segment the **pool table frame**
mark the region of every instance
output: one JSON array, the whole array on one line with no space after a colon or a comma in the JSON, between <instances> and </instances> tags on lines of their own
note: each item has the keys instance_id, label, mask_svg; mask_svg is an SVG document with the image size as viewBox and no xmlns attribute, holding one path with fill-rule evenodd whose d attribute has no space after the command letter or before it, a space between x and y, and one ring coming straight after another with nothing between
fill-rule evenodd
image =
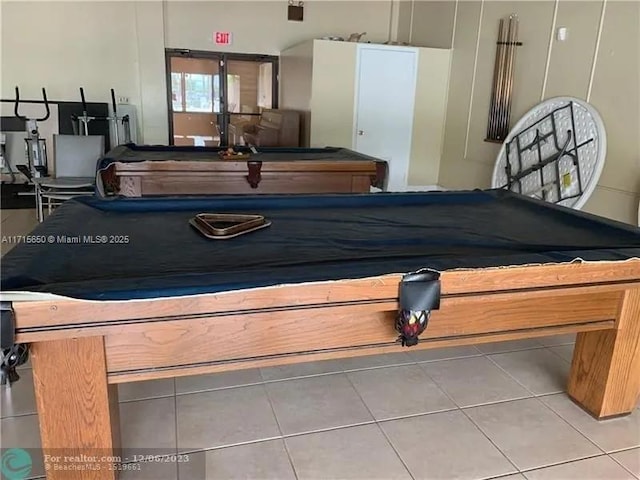
<instances>
[{"instance_id":1,"label":"pool table frame","mask_svg":"<svg viewBox=\"0 0 640 480\"><path fill-rule=\"evenodd\" d=\"M238 161L226 160L204 161L174 160L159 161L115 162L109 165L102 173L103 182L110 185L121 195L127 197L140 197L152 195L174 195L195 194L200 195L223 194L301 194L334 193L369 193L372 187L384 188L387 169L386 162L373 160L342 160L338 161L320 160L304 160L262 161L249 159Z\"/></svg>"},{"instance_id":2,"label":"pool table frame","mask_svg":"<svg viewBox=\"0 0 640 480\"><path fill-rule=\"evenodd\" d=\"M17 343L29 343L44 454L63 448L72 452L117 451L119 429L116 383L128 382L382 353L407 351L397 343L394 324L400 275L387 275L373 278L272 287L196 296L134 301L85 301L62 298L14 303ZM417 349L537 337L572 332L578 332L567 390L571 398L598 419L630 413L636 406L640 389L640 260L539 265L444 271L441 276L441 309L434 311ZM49 478L78 478L115 479L115 472L104 469L73 477L72 472L49 472Z\"/></svg>"}]
</instances>

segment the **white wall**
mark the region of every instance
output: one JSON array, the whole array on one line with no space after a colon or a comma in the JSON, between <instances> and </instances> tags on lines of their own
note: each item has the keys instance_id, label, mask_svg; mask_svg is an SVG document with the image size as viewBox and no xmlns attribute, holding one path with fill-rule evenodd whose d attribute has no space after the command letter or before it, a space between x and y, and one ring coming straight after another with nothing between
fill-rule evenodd
<instances>
[{"instance_id":1,"label":"white wall","mask_svg":"<svg viewBox=\"0 0 640 480\"><path fill-rule=\"evenodd\" d=\"M145 143L168 143L168 124L164 51L165 47L250 53L277 54L283 49L305 40L327 35L347 36L355 32L367 32L367 40L388 41L398 19L392 16L392 0L352 1L309 0L304 3L304 22L291 22L286 19L288 1L239 0L219 1L124 1L33 1L0 2L0 17L1 25L0 94L3 99L13 99L15 85L19 85L23 98L38 98L41 87L46 87L51 100L79 101L78 87L84 86L88 101L108 102L110 88L115 88L118 95L127 97L139 110L139 136ZM232 31L234 43L227 48L213 45L213 32L219 30Z\"/></svg>"},{"instance_id":2,"label":"white wall","mask_svg":"<svg viewBox=\"0 0 640 480\"><path fill-rule=\"evenodd\" d=\"M41 88L45 86L49 100L64 101L80 101L79 87L84 87L86 99L91 102L111 102L110 89L114 88L118 97L127 97L130 103L138 107L140 123L138 135L143 134L152 141L166 142L166 99L158 104L164 106L164 126L160 132L148 132L148 127L158 123L161 116L158 112L146 111L142 107L156 84L162 85L162 95L154 98L152 103L157 105L160 98L165 99L163 72L164 67L163 36L155 34L154 25L162 26L162 19L156 15L155 23L150 23L154 12L161 12L161 2L57 2L1 2L0 6L2 26L1 33L1 63L0 90L2 99L13 99L15 85L20 87L21 99L41 99ZM143 87L142 81L150 76L152 81ZM162 63L152 61L159 56ZM149 45L149 40L158 41L153 45Z\"/></svg>"},{"instance_id":3,"label":"white wall","mask_svg":"<svg viewBox=\"0 0 640 480\"><path fill-rule=\"evenodd\" d=\"M347 37L354 32L367 32L366 39L377 42L389 41L391 29L391 0L357 0L347 1L313 0L304 2L304 22L287 21L287 10L288 4L286 0L260 1L232 0L228 1L172 1L166 3L166 43L168 47L237 52L270 54L277 55L282 50L309 39L330 35ZM229 46L220 47L213 44L214 31L228 31L233 33L233 43Z\"/></svg>"},{"instance_id":4,"label":"white wall","mask_svg":"<svg viewBox=\"0 0 640 480\"><path fill-rule=\"evenodd\" d=\"M412 138L411 159L408 175L409 186L438 185L440 164L442 160L445 120L448 92L448 81L450 69L451 53L450 49L433 49L421 48L417 50L419 55Z\"/></svg>"},{"instance_id":5,"label":"white wall","mask_svg":"<svg viewBox=\"0 0 640 480\"><path fill-rule=\"evenodd\" d=\"M331 146L353 148L354 102L355 96L357 44L348 42L314 41L313 76L311 92L311 121L310 146L315 147Z\"/></svg>"},{"instance_id":6,"label":"white wall","mask_svg":"<svg viewBox=\"0 0 640 480\"><path fill-rule=\"evenodd\" d=\"M68 100L79 101L79 87L83 86L88 101L108 101L110 97L109 89L114 88L119 95L129 96L131 103L139 104L138 53L136 47L136 11L134 2L1 2L2 20L1 43L2 56L1 65L1 86L2 98L13 98L15 85L19 85L22 95L26 98L40 97L40 88L46 87L48 95L52 100Z\"/></svg>"},{"instance_id":7,"label":"white wall","mask_svg":"<svg viewBox=\"0 0 640 480\"><path fill-rule=\"evenodd\" d=\"M149 144L168 144L168 112L164 46L164 8L160 2L151 1L135 2L135 12L137 39L136 45L138 57L138 84L140 101L139 105L140 115L142 119L141 130L143 142Z\"/></svg>"},{"instance_id":8,"label":"white wall","mask_svg":"<svg viewBox=\"0 0 640 480\"><path fill-rule=\"evenodd\" d=\"M481 188L489 186L492 169L500 146L484 142L486 130L499 18L515 12L520 18L520 40L524 45L518 49L514 84L513 125L521 115L541 100L561 95L569 95L590 101L601 114L607 130L608 148L606 164L597 188L585 210L630 223L637 223L637 206L640 193L640 143L637 136L640 131L640 3L610 0L576 1L563 0L521 1L465 1L449 0L437 2L414 0L410 28L412 41L424 46L449 46L453 40L453 53L443 159L440 171L440 183L449 188ZM568 41L560 42L554 38L556 27L564 26L569 29Z\"/></svg>"}]
</instances>

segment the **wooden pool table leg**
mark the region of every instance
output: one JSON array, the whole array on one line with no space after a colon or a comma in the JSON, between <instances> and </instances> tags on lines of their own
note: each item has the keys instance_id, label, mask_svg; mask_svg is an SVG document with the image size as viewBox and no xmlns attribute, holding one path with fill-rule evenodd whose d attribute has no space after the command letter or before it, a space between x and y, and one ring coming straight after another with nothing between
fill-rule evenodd
<instances>
[{"instance_id":1,"label":"wooden pool table leg","mask_svg":"<svg viewBox=\"0 0 640 480\"><path fill-rule=\"evenodd\" d=\"M118 477L111 467L113 463L98 460L99 470L69 471L56 470L56 466L78 464L53 457L86 455L99 457L119 455L119 415L116 385L107 385L107 374L104 341L102 336L50 341L31 344L34 382L42 445L48 479L112 480ZM81 464L95 464L90 460Z\"/></svg>"},{"instance_id":2,"label":"wooden pool table leg","mask_svg":"<svg viewBox=\"0 0 640 480\"><path fill-rule=\"evenodd\" d=\"M624 294L614 329L579 333L576 342L568 387L568 393L574 400L598 419L630 413L636 407L640 390L640 289L628 289Z\"/></svg>"}]
</instances>

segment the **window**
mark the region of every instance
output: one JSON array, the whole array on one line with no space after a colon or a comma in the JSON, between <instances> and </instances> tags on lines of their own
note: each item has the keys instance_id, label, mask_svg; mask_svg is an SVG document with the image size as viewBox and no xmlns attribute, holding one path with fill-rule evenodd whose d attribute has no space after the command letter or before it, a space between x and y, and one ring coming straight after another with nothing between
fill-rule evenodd
<instances>
[{"instance_id":1,"label":"window","mask_svg":"<svg viewBox=\"0 0 640 480\"><path fill-rule=\"evenodd\" d=\"M228 111L231 113L240 113L240 75L227 74L228 106Z\"/></svg>"},{"instance_id":2,"label":"window","mask_svg":"<svg viewBox=\"0 0 640 480\"><path fill-rule=\"evenodd\" d=\"M214 95L214 113L221 113L220 100L221 96L220 83L220 77L218 74L214 75L213 83Z\"/></svg>"},{"instance_id":3,"label":"window","mask_svg":"<svg viewBox=\"0 0 640 480\"><path fill-rule=\"evenodd\" d=\"M172 111L180 112L221 113L220 102L221 93L220 86L220 75L215 75L171 72L172 104ZM229 107L228 112L240 112L240 75L227 75Z\"/></svg>"},{"instance_id":4,"label":"window","mask_svg":"<svg viewBox=\"0 0 640 480\"><path fill-rule=\"evenodd\" d=\"M172 72L171 75L172 107L173 111L177 111L179 112L183 111L183 99L182 74L180 73Z\"/></svg>"},{"instance_id":5,"label":"window","mask_svg":"<svg viewBox=\"0 0 640 480\"><path fill-rule=\"evenodd\" d=\"M185 111L190 112L205 112L209 113L213 112L213 101L212 76L205 74L196 74L184 73L185 80L184 84L185 98Z\"/></svg>"},{"instance_id":6,"label":"window","mask_svg":"<svg viewBox=\"0 0 640 480\"><path fill-rule=\"evenodd\" d=\"M220 113L220 108L219 102L220 92L219 79L217 75L185 73L179 72L171 72L172 104L172 111L179 112Z\"/></svg>"}]
</instances>

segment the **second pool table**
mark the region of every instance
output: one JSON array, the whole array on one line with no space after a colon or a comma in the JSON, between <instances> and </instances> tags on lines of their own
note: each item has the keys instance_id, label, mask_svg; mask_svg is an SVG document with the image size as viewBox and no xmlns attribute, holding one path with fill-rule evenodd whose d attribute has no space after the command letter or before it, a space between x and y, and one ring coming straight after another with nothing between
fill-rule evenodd
<instances>
[{"instance_id":1,"label":"second pool table","mask_svg":"<svg viewBox=\"0 0 640 480\"><path fill-rule=\"evenodd\" d=\"M99 177L106 194L116 194L127 197L140 197L154 195L253 194L304 193L368 193L371 187L384 188L387 175L387 162L343 148L305 148L257 147L257 153L246 147L234 147L236 152L242 153L247 157L239 159L222 159L220 152L226 151L224 147L142 146L129 144L116 147L104 156L98 163Z\"/></svg>"}]
</instances>

